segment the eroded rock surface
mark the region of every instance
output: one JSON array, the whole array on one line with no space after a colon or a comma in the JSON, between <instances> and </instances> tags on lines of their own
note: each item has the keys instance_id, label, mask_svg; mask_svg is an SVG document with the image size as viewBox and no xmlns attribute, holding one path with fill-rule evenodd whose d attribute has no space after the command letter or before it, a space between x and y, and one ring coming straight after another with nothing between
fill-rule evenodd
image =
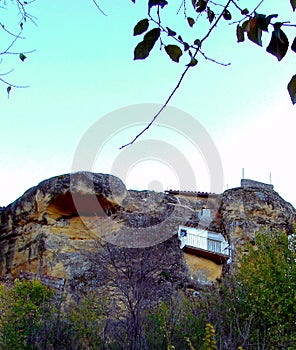
<instances>
[{"instance_id":1,"label":"eroded rock surface","mask_svg":"<svg viewBox=\"0 0 296 350\"><path fill-rule=\"evenodd\" d=\"M106 241L121 248L148 248L166 242L166 252L160 252L161 256L167 253L168 264L173 266L176 255L180 261L180 270L182 263L182 253L179 248L179 241L175 238L170 238L177 233L179 222L186 222L192 214L192 209L180 207L176 198L168 194L149 191L127 191L122 181L114 176L84 172L72 174L67 174L51 178L30 189L21 197L7 207L1 210L0 243L0 275L17 277L23 271L31 272L36 274L53 276L73 281L91 280L92 260L89 255L98 253ZM174 257L170 254L171 250L175 252Z\"/></svg>"},{"instance_id":2,"label":"eroded rock surface","mask_svg":"<svg viewBox=\"0 0 296 350\"><path fill-rule=\"evenodd\" d=\"M138 249L143 255L143 250L157 255L156 260L162 263L158 270L176 281L190 279L190 275L207 275L209 280L214 280L221 271L221 266L217 267L211 261L206 272L206 261L202 258L185 256L179 248L179 242L176 236L179 225L208 227L210 231L220 231L235 247L253 239L256 231L263 228L284 229L289 233L295 220L295 209L281 198L270 186L256 186L255 182L245 182L244 186L226 191L221 195L213 195L201 192L197 193L168 191L164 193L128 190L120 179L110 175L80 172L73 174L67 174L51 178L30 189L21 197L5 208L0 208L0 276L18 277L22 270L34 274L67 280L69 286L78 285L82 286L93 285L103 274L103 262L97 255L109 242L121 254L123 249ZM202 215L204 210L210 216ZM205 271L194 271L202 268Z\"/></svg>"},{"instance_id":3,"label":"eroded rock surface","mask_svg":"<svg viewBox=\"0 0 296 350\"><path fill-rule=\"evenodd\" d=\"M247 187L241 187L225 191L222 196L220 209L222 226L227 237L235 246L239 245L243 245L248 241L254 241L255 233L259 231L280 230L285 230L289 235L293 230L293 223L295 223L295 210L292 205L281 198L279 194L269 187L263 188L252 186Z\"/></svg>"}]
</instances>

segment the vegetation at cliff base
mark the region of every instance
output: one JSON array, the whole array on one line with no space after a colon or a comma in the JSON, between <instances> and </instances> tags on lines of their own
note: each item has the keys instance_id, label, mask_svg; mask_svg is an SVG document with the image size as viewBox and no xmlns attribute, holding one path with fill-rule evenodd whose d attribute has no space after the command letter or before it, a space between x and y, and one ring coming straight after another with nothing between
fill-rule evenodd
<instances>
[{"instance_id":1,"label":"vegetation at cliff base","mask_svg":"<svg viewBox=\"0 0 296 350\"><path fill-rule=\"evenodd\" d=\"M0 349L129 349L133 350L148 349L230 350L273 349L292 350L296 348L296 242L295 235L288 238L285 232L258 232L253 244L245 245L238 255L237 263L229 267L229 272L216 284L199 287L194 293L186 286L180 286L168 294L159 295L158 302L143 302L140 309L127 304L140 302L133 297L136 295L151 297L143 291L137 290L137 280L133 277L127 282L126 278L117 276L121 281L116 291L116 284L83 292L70 299L63 294L55 293L38 281L17 281L12 285L2 285L0 291ZM119 274L129 271L131 277L132 271L117 265ZM115 272L112 266L108 265L110 276ZM108 297L106 292L113 293L113 298ZM169 272L163 277L170 279ZM145 283L142 287L149 288ZM121 257L127 256L125 252Z\"/></svg>"}]
</instances>

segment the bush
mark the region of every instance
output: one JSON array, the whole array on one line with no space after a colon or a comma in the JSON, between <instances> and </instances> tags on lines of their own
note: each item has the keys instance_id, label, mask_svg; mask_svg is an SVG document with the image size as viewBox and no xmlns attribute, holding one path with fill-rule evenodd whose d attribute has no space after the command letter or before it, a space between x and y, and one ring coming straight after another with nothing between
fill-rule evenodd
<instances>
[{"instance_id":1,"label":"bush","mask_svg":"<svg viewBox=\"0 0 296 350\"><path fill-rule=\"evenodd\" d=\"M39 281L25 281L21 282L16 280L14 285L11 289L1 286L0 298L1 328L1 336L0 343L2 349L12 349L17 350L30 349L34 349L38 348L38 344L42 341L42 331L43 325L47 318L49 318L51 311L50 304L50 300L53 296L53 292Z\"/></svg>"}]
</instances>

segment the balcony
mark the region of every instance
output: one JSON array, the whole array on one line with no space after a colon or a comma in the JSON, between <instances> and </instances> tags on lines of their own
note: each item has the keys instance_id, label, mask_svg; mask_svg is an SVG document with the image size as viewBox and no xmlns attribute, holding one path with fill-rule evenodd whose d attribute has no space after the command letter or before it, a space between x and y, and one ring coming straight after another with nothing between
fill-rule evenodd
<instances>
[{"instance_id":1,"label":"balcony","mask_svg":"<svg viewBox=\"0 0 296 350\"><path fill-rule=\"evenodd\" d=\"M227 241L223 239L221 234L214 233L203 230L188 228L187 230L183 228L179 230L179 238L181 242L180 248L189 253L209 259L214 261L219 264L226 263L230 257L230 247ZM208 236L217 236L217 239Z\"/></svg>"}]
</instances>

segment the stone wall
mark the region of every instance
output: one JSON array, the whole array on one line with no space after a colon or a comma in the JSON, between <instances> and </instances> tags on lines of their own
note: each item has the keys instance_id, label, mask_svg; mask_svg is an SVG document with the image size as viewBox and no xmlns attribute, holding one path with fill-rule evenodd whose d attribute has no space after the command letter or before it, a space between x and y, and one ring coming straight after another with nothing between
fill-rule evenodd
<instances>
[{"instance_id":1,"label":"stone wall","mask_svg":"<svg viewBox=\"0 0 296 350\"><path fill-rule=\"evenodd\" d=\"M241 187L246 188L251 188L266 189L273 190L274 188L272 184L268 184L260 182L254 180L246 179L241 179Z\"/></svg>"}]
</instances>

